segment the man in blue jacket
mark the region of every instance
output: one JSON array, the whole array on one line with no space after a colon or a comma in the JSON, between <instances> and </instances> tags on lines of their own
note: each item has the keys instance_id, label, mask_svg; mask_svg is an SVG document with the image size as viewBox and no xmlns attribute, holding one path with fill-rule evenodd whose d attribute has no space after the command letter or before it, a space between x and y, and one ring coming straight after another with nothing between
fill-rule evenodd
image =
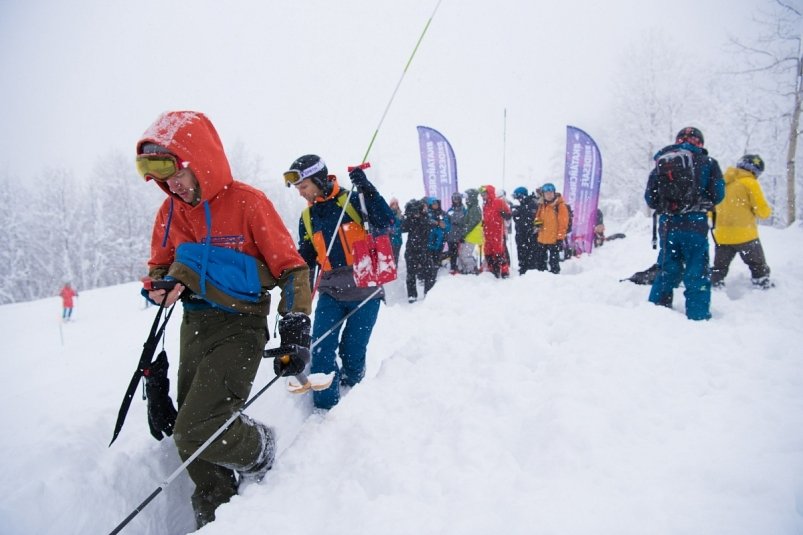
<instances>
[{"instance_id":1,"label":"man in blue jacket","mask_svg":"<svg viewBox=\"0 0 803 535\"><path fill-rule=\"evenodd\" d=\"M357 287L354 277L352 247L355 242L366 238L358 196L341 189L334 175L330 175L324 162L318 155L308 154L295 160L284 174L286 186L295 186L299 193L309 204L302 214L299 223L299 252L313 273L319 273L313 284L313 292L319 292L313 323L311 373L335 373L335 379L328 389L313 392L314 406L320 409L330 409L339 402L341 384L350 388L361 381L364 375L367 346L384 293L381 287ZM364 199L369 227L378 233L385 233L394 224L393 212L359 166L349 173L349 177ZM338 367L336 359L339 355L343 369Z\"/></svg>"},{"instance_id":2,"label":"man in blue jacket","mask_svg":"<svg viewBox=\"0 0 803 535\"><path fill-rule=\"evenodd\" d=\"M709 229L707 213L724 199L724 182L718 162L709 156L707 150L703 148L704 140L702 132L695 127L685 127L677 134L675 144L662 148L655 156L656 166L650 174L645 193L646 204L660 214L660 227L661 237L660 270L652 286L649 298L649 302L672 308L673 290L682 280L685 286L686 316L692 320L706 320L711 318L710 309L711 283L710 277L708 233ZM680 183L679 177L688 169L691 185L686 192L670 196L671 182ZM671 165L676 167L667 169Z\"/></svg>"}]
</instances>

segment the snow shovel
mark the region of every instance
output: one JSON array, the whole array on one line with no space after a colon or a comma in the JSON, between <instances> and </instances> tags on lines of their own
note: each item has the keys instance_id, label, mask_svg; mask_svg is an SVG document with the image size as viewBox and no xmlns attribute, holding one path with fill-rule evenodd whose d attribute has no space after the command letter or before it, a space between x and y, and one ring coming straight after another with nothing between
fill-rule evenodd
<instances>
[{"instance_id":1,"label":"snow shovel","mask_svg":"<svg viewBox=\"0 0 803 535\"><path fill-rule=\"evenodd\" d=\"M391 282L397 278L397 272L391 244L388 235L384 234L376 237L367 234L365 239L355 242L353 246L354 263L353 267L355 283L359 287L380 286Z\"/></svg>"},{"instance_id":2,"label":"snow shovel","mask_svg":"<svg viewBox=\"0 0 803 535\"><path fill-rule=\"evenodd\" d=\"M383 234L376 236L372 235L363 193L358 192L363 219L363 223L365 231L365 238L352 243L353 265L354 280L357 286L362 287L380 286L391 282L397 278L397 271L391 243L388 234ZM359 166L347 168L349 172L356 168L364 169L370 167L370 163L365 162Z\"/></svg>"}]
</instances>

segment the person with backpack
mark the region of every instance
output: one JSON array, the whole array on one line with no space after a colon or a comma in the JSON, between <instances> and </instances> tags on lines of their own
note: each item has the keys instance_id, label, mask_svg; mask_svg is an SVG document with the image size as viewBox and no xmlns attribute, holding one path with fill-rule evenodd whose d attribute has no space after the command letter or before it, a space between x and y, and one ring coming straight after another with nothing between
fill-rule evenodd
<instances>
[{"instance_id":1,"label":"person with backpack","mask_svg":"<svg viewBox=\"0 0 803 535\"><path fill-rule=\"evenodd\" d=\"M772 215L772 209L766 200L758 180L765 167L763 159L758 155L749 155L742 157L735 166L727 169L724 176L725 184L725 196L723 202L716 206L714 213L716 223L713 231L715 242L715 254L711 279L713 287L722 288L732 260L738 254L749 268L753 287L760 289L769 289L774 285L769 277L770 272L758 234L757 219L764 219Z\"/></svg>"},{"instance_id":2,"label":"person with backpack","mask_svg":"<svg viewBox=\"0 0 803 535\"><path fill-rule=\"evenodd\" d=\"M158 186L166 195L153 224L149 270L142 293L155 303L170 307L180 298L183 304L177 384L178 412L173 426L150 431L172 435L180 456L185 462L242 407L249 397L268 337L267 318L270 311L270 289L281 287L279 333L282 345L295 345L308 351L311 302L308 267L296 251L293 240L270 200L259 190L234 179L222 143L211 121L204 114L192 111L164 112L146 131L136 145L136 169L142 177ZM275 437L272 428L241 413L186 469L195 486L191 500L198 528L214 520L216 508L237 494L239 483L245 479L259 481L271 467L275 453ZM278 375L296 375L307 365L302 350L286 364L275 358L274 369ZM159 282L174 286L169 290L154 286Z\"/></svg>"},{"instance_id":3,"label":"person with backpack","mask_svg":"<svg viewBox=\"0 0 803 535\"><path fill-rule=\"evenodd\" d=\"M353 266L352 244L365 239L366 233L360 213L360 201L356 192L351 194L340 187L335 175L329 175L325 162L318 155L308 154L297 158L283 175L286 185L295 187L308 204L299 220L299 242L298 251L313 273L317 267L318 274L313 286L318 296L313 325L312 342L315 346L311 356L311 373L334 374L334 379L328 389L313 391L314 408L328 411L339 402L341 386L352 387L364 378L367 347L385 291L379 287L358 287L355 282ZM377 233L387 233L395 220L391 209L360 167L355 167L349 173L350 181L364 199L369 227ZM342 368L337 365L337 356L342 364Z\"/></svg>"},{"instance_id":4,"label":"person with backpack","mask_svg":"<svg viewBox=\"0 0 803 535\"><path fill-rule=\"evenodd\" d=\"M462 273L478 274L480 272L475 254L476 246L482 247L484 242L482 223L482 210L479 205L479 190L472 188L465 190L466 206L466 212L465 223L466 233L464 239L463 247L459 254L462 259Z\"/></svg>"},{"instance_id":5,"label":"person with backpack","mask_svg":"<svg viewBox=\"0 0 803 535\"><path fill-rule=\"evenodd\" d=\"M405 248L406 278L406 287L409 304L418 300L417 284L419 280L423 282L425 296L435 284L438 269L434 264L432 255L428 248L428 243L433 222L429 219L427 205L424 200L412 199L405 206L404 216L402 224L402 231L408 235Z\"/></svg>"},{"instance_id":6,"label":"person with backpack","mask_svg":"<svg viewBox=\"0 0 803 535\"><path fill-rule=\"evenodd\" d=\"M463 203L463 195L459 192L452 193L452 205L447 212L450 223L450 228L446 235L446 239L450 264L450 273L455 274L462 272L458 263L460 256L460 249L463 245L465 236L467 232L466 227L466 219L467 209Z\"/></svg>"},{"instance_id":7,"label":"person with backpack","mask_svg":"<svg viewBox=\"0 0 803 535\"><path fill-rule=\"evenodd\" d=\"M535 258L537 243L534 221L538 206L539 200L535 193L530 194L526 187L520 186L513 190L513 198L519 203L511 208L515 232L515 239L520 275L524 274L529 270L535 269Z\"/></svg>"},{"instance_id":8,"label":"person with backpack","mask_svg":"<svg viewBox=\"0 0 803 535\"><path fill-rule=\"evenodd\" d=\"M560 274L560 253L569 228L569 211L560 193L556 193L556 187L551 183L546 183L540 188L542 199L535 216L534 224L537 232L537 243L535 253L535 270L546 271L548 265L550 273Z\"/></svg>"},{"instance_id":9,"label":"person with backpack","mask_svg":"<svg viewBox=\"0 0 803 535\"><path fill-rule=\"evenodd\" d=\"M573 228L573 211L572 206L563 199L563 203L566 208L568 216L568 220L565 236L561 242L562 255L560 258L561 261L570 259L574 256L576 252L573 245L569 240L569 236Z\"/></svg>"},{"instance_id":10,"label":"person with backpack","mask_svg":"<svg viewBox=\"0 0 803 535\"><path fill-rule=\"evenodd\" d=\"M71 286L70 282L65 282L65 283L60 292L63 307L62 316L62 322L70 322L74 306L74 298L78 297L78 293Z\"/></svg>"},{"instance_id":11,"label":"person with backpack","mask_svg":"<svg viewBox=\"0 0 803 535\"><path fill-rule=\"evenodd\" d=\"M678 132L675 143L659 150L654 157L655 165L649 176L645 192L645 200L648 206L659 214L661 235L659 259L660 269L653 283L648 300L657 305L672 308L674 288L682 281L685 287L686 315L689 320L707 320L711 318L710 309L711 284L709 263L708 220L707 213L723 200L725 193L725 185L718 162L707 153L702 132L694 127L685 127Z\"/></svg>"},{"instance_id":12,"label":"person with backpack","mask_svg":"<svg viewBox=\"0 0 803 535\"><path fill-rule=\"evenodd\" d=\"M496 278L509 278L509 263L506 245L506 231L505 224L512 216L511 210L505 199L497 197L495 187L491 185L486 185L479 188L483 201L483 218L484 248L487 264L490 270Z\"/></svg>"},{"instance_id":13,"label":"person with backpack","mask_svg":"<svg viewBox=\"0 0 803 535\"><path fill-rule=\"evenodd\" d=\"M444 245L446 238L449 233L451 228L451 224L449 216L441 207L440 200L433 197L428 197L427 200L428 213L431 224L431 229L428 241L428 249L432 257L433 263L436 269L440 269L444 256Z\"/></svg>"},{"instance_id":14,"label":"person with backpack","mask_svg":"<svg viewBox=\"0 0 803 535\"><path fill-rule=\"evenodd\" d=\"M403 219L403 214L400 208L398 199L394 197L389 200L389 206L393 214L394 219L393 226L388 230L395 262L398 264L400 251L403 243L403 239L401 227Z\"/></svg>"}]
</instances>

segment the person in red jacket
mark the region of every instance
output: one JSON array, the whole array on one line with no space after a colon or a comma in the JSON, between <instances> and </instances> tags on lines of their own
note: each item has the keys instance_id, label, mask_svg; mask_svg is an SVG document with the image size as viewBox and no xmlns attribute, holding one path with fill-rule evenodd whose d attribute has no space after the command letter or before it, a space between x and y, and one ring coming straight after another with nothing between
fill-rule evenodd
<instances>
[{"instance_id":1,"label":"person in red jacket","mask_svg":"<svg viewBox=\"0 0 803 535\"><path fill-rule=\"evenodd\" d=\"M74 298L78 297L78 293L71 287L70 282L65 282L65 286L61 289L60 294L63 304L63 309L62 320L66 322L71 320L71 317L74 306Z\"/></svg>"},{"instance_id":2,"label":"person in red jacket","mask_svg":"<svg viewBox=\"0 0 803 535\"><path fill-rule=\"evenodd\" d=\"M505 222L512 217L511 208L505 200L497 197L495 187L491 185L486 185L479 188L483 201L483 218L484 252L488 266L496 278L507 278L509 274L509 262L506 247L506 227Z\"/></svg>"},{"instance_id":3,"label":"person in red jacket","mask_svg":"<svg viewBox=\"0 0 803 535\"><path fill-rule=\"evenodd\" d=\"M136 145L136 167L141 176L161 189L166 196L153 225L147 283L175 284L172 290L158 289L142 290L150 300L170 306L181 298L183 305L177 385L178 412L172 429L156 429L172 435L181 458L186 461L235 414L241 414L186 467L195 487L191 500L198 528L214 520L217 507L230 500L243 480L260 481L273 464L276 445L273 429L240 412L251 392L268 336L267 317L270 311L271 289L281 288L278 329L282 346L294 345L305 348L309 360L311 299L307 264L297 252L294 241L271 201L258 189L234 179L220 139L211 121L202 113L191 111L164 112L146 131ZM305 369L306 362L292 357L288 363L274 359L274 371L279 375L296 375Z\"/></svg>"}]
</instances>

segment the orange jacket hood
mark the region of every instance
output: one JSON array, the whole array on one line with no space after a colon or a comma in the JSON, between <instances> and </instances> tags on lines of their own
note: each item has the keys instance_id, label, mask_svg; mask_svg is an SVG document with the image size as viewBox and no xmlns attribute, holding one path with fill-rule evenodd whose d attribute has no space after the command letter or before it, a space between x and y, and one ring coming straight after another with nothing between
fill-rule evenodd
<instances>
[{"instance_id":1,"label":"orange jacket hood","mask_svg":"<svg viewBox=\"0 0 803 535\"><path fill-rule=\"evenodd\" d=\"M201 202L192 207L171 193L166 183L156 182L168 195L157 213L152 233L149 276L156 279L170 274L185 283L193 292L218 305L250 314L268 315L271 293L264 291L257 302L241 299L210 279L208 293L206 282L208 264L205 258L200 271L191 269L185 264L176 261L177 250L181 244L204 244L209 250L214 247L230 249L257 259L257 274L263 289L268 290L279 284L283 291L279 311L283 313L288 310L310 313L308 267L297 251L292 238L270 200L258 189L233 179L228 161L216 130L205 115L190 110L163 113L145 132L137 144L137 154L141 153L143 144L154 143L165 148L188 165L198 181L201 189Z\"/></svg>"},{"instance_id":2,"label":"orange jacket hood","mask_svg":"<svg viewBox=\"0 0 803 535\"><path fill-rule=\"evenodd\" d=\"M143 134L137 145L137 154L141 154L143 143L154 143L166 148L174 155L186 163L197 179L201 189L201 201L207 201L214 197L233 181L232 173L219 136L211 122L203 113L191 111L170 111L162 114L156 120ZM170 196L178 197L171 193L166 183L157 181L158 186Z\"/></svg>"}]
</instances>

